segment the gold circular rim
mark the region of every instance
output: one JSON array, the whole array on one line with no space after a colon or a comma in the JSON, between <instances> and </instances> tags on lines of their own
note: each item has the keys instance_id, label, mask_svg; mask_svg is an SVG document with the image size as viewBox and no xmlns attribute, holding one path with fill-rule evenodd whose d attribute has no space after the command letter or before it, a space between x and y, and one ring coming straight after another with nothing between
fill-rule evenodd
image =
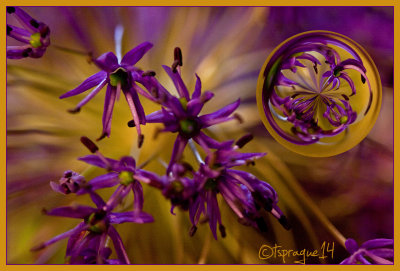
<instances>
[{"instance_id":1,"label":"gold circular rim","mask_svg":"<svg viewBox=\"0 0 400 271\"><path fill-rule=\"evenodd\" d=\"M328 157L337 155L345 152L351 149L360 143L369 133L373 127L379 115L382 101L382 86L380 76L376 66L370 55L366 51L363 47L353 40L346 36L335 32L323 30L314 30L300 33L290 37L282 42L271 52L261 68L258 79L257 84L256 97L259 114L264 125L273 138L283 146L291 151L305 156L314 157ZM369 119L370 125L361 131L361 136L352 139L347 142L344 147L331 146L321 145L314 150L310 151L310 146L315 146L316 143L308 145L300 145L292 143L282 138L272 127L269 123L265 114L263 100L263 87L265 79L264 74L265 69L272 57L283 45L300 36L313 33L320 33L341 38L348 42L362 53L362 57L364 57L372 68L372 72L376 79L377 93L374 104L375 109L373 114L370 114ZM358 124L354 124L352 128L357 127Z\"/></svg>"}]
</instances>

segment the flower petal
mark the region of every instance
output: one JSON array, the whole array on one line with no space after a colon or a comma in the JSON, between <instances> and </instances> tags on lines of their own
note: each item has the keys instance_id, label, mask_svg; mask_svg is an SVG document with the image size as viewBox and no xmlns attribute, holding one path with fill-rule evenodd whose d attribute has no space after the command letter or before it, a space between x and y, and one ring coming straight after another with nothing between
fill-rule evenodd
<instances>
[{"instance_id":1,"label":"flower petal","mask_svg":"<svg viewBox=\"0 0 400 271\"><path fill-rule=\"evenodd\" d=\"M87 226L84 222L82 222L79 224L74 228L70 230L58 235L47 241L31 249L33 251L39 250L44 248L54 243L66 238L71 237L75 235L79 235Z\"/></svg>"},{"instance_id":2,"label":"flower petal","mask_svg":"<svg viewBox=\"0 0 400 271\"><path fill-rule=\"evenodd\" d=\"M111 130L111 124L113 109L116 99L116 89L114 88L110 85L108 85L107 88L104 104L104 109L102 119L103 128L102 135L99 137L102 138L105 136L109 137Z\"/></svg>"},{"instance_id":3,"label":"flower petal","mask_svg":"<svg viewBox=\"0 0 400 271\"><path fill-rule=\"evenodd\" d=\"M115 249L119 259L120 260L122 264L130 264L130 262L127 254L120 236L113 226L110 226L108 230L108 234L113 242L114 246Z\"/></svg>"},{"instance_id":4,"label":"flower petal","mask_svg":"<svg viewBox=\"0 0 400 271\"><path fill-rule=\"evenodd\" d=\"M144 223L149 223L154 221L153 217L151 215L144 212L138 211L131 211L129 212L115 213L111 213L109 217L110 221L110 223L115 224L119 224L128 222L141 224Z\"/></svg>"},{"instance_id":5,"label":"flower petal","mask_svg":"<svg viewBox=\"0 0 400 271\"><path fill-rule=\"evenodd\" d=\"M118 173L112 172L106 174L98 176L94 178L90 181L88 183L90 186L92 191L99 189L105 188L112 187L118 184L119 184L119 182Z\"/></svg>"},{"instance_id":6,"label":"flower petal","mask_svg":"<svg viewBox=\"0 0 400 271\"><path fill-rule=\"evenodd\" d=\"M196 74L195 73L196 78L196 82L194 91L192 95L192 99L199 98L201 94L201 88L202 86L201 81L198 75Z\"/></svg>"},{"instance_id":7,"label":"flower petal","mask_svg":"<svg viewBox=\"0 0 400 271\"><path fill-rule=\"evenodd\" d=\"M214 112L209 114L203 115L200 118L200 120L204 122L210 121L214 119L227 117L231 114L237 109L240 104L240 99L239 99L234 102Z\"/></svg>"},{"instance_id":8,"label":"flower petal","mask_svg":"<svg viewBox=\"0 0 400 271\"><path fill-rule=\"evenodd\" d=\"M76 205L78 206L69 206L56 208L46 212L47 215L56 216L60 216L74 218L80 218L82 219L86 217L92 213L96 211L96 209L92 207L80 205Z\"/></svg>"},{"instance_id":9,"label":"flower petal","mask_svg":"<svg viewBox=\"0 0 400 271\"><path fill-rule=\"evenodd\" d=\"M93 75L88 78L82 83L77 87L75 89L71 90L64 94L60 96L60 100L61 99L73 96L81 93L95 86L100 84L101 82L107 78L107 73L103 71L101 71Z\"/></svg>"},{"instance_id":10,"label":"flower petal","mask_svg":"<svg viewBox=\"0 0 400 271\"><path fill-rule=\"evenodd\" d=\"M119 67L118 60L114 53L110 52L108 52L103 54L93 61L100 69L109 73L110 73L114 71Z\"/></svg>"},{"instance_id":11,"label":"flower petal","mask_svg":"<svg viewBox=\"0 0 400 271\"><path fill-rule=\"evenodd\" d=\"M95 155L88 155L86 156L77 158L79 159L77 160L83 161L91 165L92 165L103 168L108 168L109 165L104 163L104 162L99 156ZM111 166L113 169L118 163L118 161L109 158L105 158Z\"/></svg>"},{"instance_id":12,"label":"flower petal","mask_svg":"<svg viewBox=\"0 0 400 271\"><path fill-rule=\"evenodd\" d=\"M186 98L187 102L188 101L190 100L189 93L179 73L178 72L174 73L171 69L170 67L163 65L163 67L164 69L172 80L177 90L180 97L181 98Z\"/></svg>"},{"instance_id":13,"label":"flower petal","mask_svg":"<svg viewBox=\"0 0 400 271\"><path fill-rule=\"evenodd\" d=\"M121 64L133 66L134 65L143 57L145 53L153 47L153 44L152 44L148 42L144 42L131 50L127 53L126 53L122 59Z\"/></svg>"}]
</instances>

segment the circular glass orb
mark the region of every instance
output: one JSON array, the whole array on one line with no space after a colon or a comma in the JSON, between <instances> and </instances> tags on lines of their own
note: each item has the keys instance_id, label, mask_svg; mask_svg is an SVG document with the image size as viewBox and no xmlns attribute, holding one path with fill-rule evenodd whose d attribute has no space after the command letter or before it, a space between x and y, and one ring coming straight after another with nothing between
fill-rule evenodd
<instances>
[{"instance_id":1,"label":"circular glass orb","mask_svg":"<svg viewBox=\"0 0 400 271\"><path fill-rule=\"evenodd\" d=\"M257 101L262 120L268 131L280 144L293 151L306 156L321 157L333 156L344 152L352 148L365 138L373 126L379 114L382 97L381 82L376 66L366 51L358 44L347 37L337 33L326 31L310 31L293 36L282 43L273 51L265 62L258 78L257 93Z\"/></svg>"}]
</instances>

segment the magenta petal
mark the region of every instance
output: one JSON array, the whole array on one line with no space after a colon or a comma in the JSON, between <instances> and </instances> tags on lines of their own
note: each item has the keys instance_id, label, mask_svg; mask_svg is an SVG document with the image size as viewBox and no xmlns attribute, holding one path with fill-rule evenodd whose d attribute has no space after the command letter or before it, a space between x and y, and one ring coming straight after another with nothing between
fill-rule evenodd
<instances>
[{"instance_id":1,"label":"magenta petal","mask_svg":"<svg viewBox=\"0 0 400 271\"><path fill-rule=\"evenodd\" d=\"M82 219L86 217L92 213L96 211L96 209L92 207L80 205L76 205L78 206L72 206L62 207L56 208L46 212L47 215L56 216L60 216L74 218L80 218Z\"/></svg>"},{"instance_id":2,"label":"magenta petal","mask_svg":"<svg viewBox=\"0 0 400 271\"><path fill-rule=\"evenodd\" d=\"M109 73L114 71L119 67L118 60L114 53L110 52L107 52L98 57L94 62L98 67L104 71L110 72Z\"/></svg>"},{"instance_id":3,"label":"magenta petal","mask_svg":"<svg viewBox=\"0 0 400 271\"><path fill-rule=\"evenodd\" d=\"M38 24L40 23L38 22L34 19L27 13L20 8L19 7L15 7L15 15L18 17L16 17L20 23L30 29L32 33L38 32L38 28L34 27L31 23L32 20Z\"/></svg>"},{"instance_id":4,"label":"magenta petal","mask_svg":"<svg viewBox=\"0 0 400 271\"><path fill-rule=\"evenodd\" d=\"M375 239L369 240L362 244L360 248L371 249L382 247L393 246L394 244L394 243L393 239L386 239L383 238L379 239Z\"/></svg>"},{"instance_id":5,"label":"magenta petal","mask_svg":"<svg viewBox=\"0 0 400 271\"><path fill-rule=\"evenodd\" d=\"M31 250L41 249L50 245L61 240L78 234L82 231L87 227L85 223L83 222L79 224L74 228L68 231L58 235L49 240L45 242L39 246Z\"/></svg>"},{"instance_id":6,"label":"magenta petal","mask_svg":"<svg viewBox=\"0 0 400 271\"><path fill-rule=\"evenodd\" d=\"M82 239L84 235L81 234L81 233L87 226L85 222L81 222L79 225L72 230L70 231L74 231L70 234L70 238L68 240L66 252L66 255L67 257L71 255L72 250L75 248L77 243Z\"/></svg>"},{"instance_id":7,"label":"magenta petal","mask_svg":"<svg viewBox=\"0 0 400 271\"><path fill-rule=\"evenodd\" d=\"M168 113L165 114L163 111L164 110L158 110L146 116L146 121L150 123L157 123L166 122L164 121L168 119ZM171 117L173 117L172 113L171 112Z\"/></svg>"},{"instance_id":8,"label":"magenta petal","mask_svg":"<svg viewBox=\"0 0 400 271\"><path fill-rule=\"evenodd\" d=\"M216 149L225 148L230 146L233 144L234 140L224 141L225 142L220 142L208 136L203 132L199 132L201 133L197 136L193 138L197 144L198 143L200 146L202 141L203 142L208 146L206 147Z\"/></svg>"},{"instance_id":9,"label":"magenta petal","mask_svg":"<svg viewBox=\"0 0 400 271\"><path fill-rule=\"evenodd\" d=\"M104 108L102 120L103 126L103 130L102 135L107 136L109 136L111 131L111 123L113 110L116 99L116 89L114 88L110 85L108 85L107 88L104 104Z\"/></svg>"},{"instance_id":10,"label":"magenta petal","mask_svg":"<svg viewBox=\"0 0 400 271\"><path fill-rule=\"evenodd\" d=\"M351 96L352 95L356 94L356 91L355 86L351 78L345 73L341 73L340 76L340 78L342 78L347 81L350 87L351 87L352 92Z\"/></svg>"},{"instance_id":11,"label":"magenta petal","mask_svg":"<svg viewBox=\"0 0 400 271\"><path fill-rule=\"evenodd\" d=\"M10 59L19 59L24 58L28 56L26 52L26 50L30 50L30 46L28 45L24 45L26 46L7 46L7 58Z\"/></svg>"},{"instance_id":12,"label":"magenta petal","mask_svg":"<svg viewBox=\"0 0 400 271\"><path fill-rule=\"evenodd\" d=\"M141 184L137 181L136 180L133 184L132 189L134 196L134 200L133 204L134 210L142 210L143 208L144 199L143 194L143 189Z\"/></svg>"},{"instance_id":13,"label":"magenta petal","mask_svg":"<svg viewBox=\"0 0 400 271\"><path fill-rule=\"evenodd\" d=\"M77 158L79 159L77 160L83 161L91 165L92 165L103 168L108 168L109 165L104 163L105 162L96 155L88 155L86 156ZM117 164L119 162L113 159L107 158L106 158L106 159L110 165L114 168Z\"/></svg>"},{"instance_id":14,"label":"magenta petal","mask_svg":"<svg viewBox=\"0 0 400 271\"><path fill-rule=\"evenodd\" d=\"M10 28L13 30L9 32L7 30L7 35L21 42L29 44L31 33L25 29L14 26L8 25L7 23L7 29Z\"/></svg>"},{"instance_id":15,"label":"magenta petal","mask_svg":"<svg viewBox=\"0 0 400 271\"><path fill-rule=\"evenodd\" d=\"M152 216L144 212L138 211L129 211L131 212L115 213L111 213L109 217L110 221L110 223L115 224L119 224L128 222L141 224L153 222L154 220Z\"/></svg>"},{"instance_id":16,"label":"magenta petal","mask_svg":"<svg viewBox=\"0 0 400 271\"><path fill-rule=\"evenodd\" d=\"M110 226L108 230L108 234L113 242L114 246L115 249L119 259L120 260L122 264L130 264L130 262L127 254L120 236L113 226Z\"/></svg>"},{"instance_id":17,"label":"magenta petal","mask_svg":"<svg viewBox=\"0 0 400 271\"><path fill-rule=\"evenodd\" d=\"M312 55L307 53L303 53L303 54L295 58L300 59L305 59L317 64L321 65L320 61L315 57Z\"/></svg>"},{"instance_id":18,"label":"magenta petal","mask_svg":"<svg viewBox=\"0 0 400 271\"><path fill-rule=\"evenodd\" d=\"M190 100L189 93L179 73L178 72L174 73L171 69L170 67L163 65L163 67L164 69L172 80L177 90L180 97L181 98L185 97L188 102Z\"/></svg>"},{"instance_id":19,"label":"magenta petal","mask_svg":"<svg viewBox=\"0 0 400 271\"><path fill-rule=\"evenodd\" d=\"M52 181L51 180L50 185L53 191L58 192L62 194L66 194L65 189L61 188L61 186L57 183Z\"/></svg>"},{"instance_id":20,"label":"magenta petal","mask_svg":"<svg viewBox=\"0 0 400 271\"><path fill-rule=\"evenodd\" d=\"M148 42L144 42L131 50L127 53L126 53L122 59L121 64L126 65L134 65L143 57L145 53L153 47L153 44L152 44Z\"/></svg>"},{"instance_id":21,"label":"magenta petal","mask_svg":"<svg viewBox=\"0 0 400 271\"><path fill-rule=\"evenodd\" d=\"M107 73L103 71L101 71L93 75L88 78L76 88L60 96L60 100L61 99L73 96L81 93L95 86L100 84L102 81L106 79L107 75Z\"/></svg>"},{"instance_id":22,"label":"magenta petal","mask_svg":"<svg viewBox=\"0 0 400 271\"><path fill-rule=\"evenodd\" d=\"M141 124L146 124L146 119L143 107L141 104L139 97L136 91L131 87L131 88L125 92L126 98L130 108L131 112L135 111L138 117L140 125Z\"/></svg>"},{"instance_id":23,"label":"magenta petal","mask_svg":"<svg viewBox=\"0 0 400 271\"><path fill-rule=\"evenodd\" d=\"M208 91L207 91L203 93L203 94L200 98L196 98L191 100L187 103L187 113L191 116L196 116L199 114L203 107L205 103L206 102L210 100L214 95L212 92Z\"/></svg>"},{"instance_id":24,"label":"magenta petal","mask_svg":"<svg viewBox=\"0 0 400 271\"><path fill-rule=\"evenodd\" d=\"M237 109L240 104L240 99L239 99L234 102L212 113L204 115L200 117L201 121L208 121L219 118L227 117L231 114Z\"/></svg>"},{"instance_id":25,"label":"magenta petal","mask_svg":"<svg viewBox=\"0 0 400 271\"><path fill-rule=\"evenodd\" d=\"M358 250L358 246L355 240L350 238L345 241L345 245L348 252L352 254Z\"/></svg>"},{"instance_id":26,"label":"magenta petal","mask_svg":"<svg viewBox=\"0 0 400 271\"><path fill-rule=\"evenodd\" d=\"M99 189L105 188L112 187L118 184L119 184L119 182L118 173L112 172L111 172L104 175L101 175L94 178L90 181L88 183L90 186L92 191Z\"/></svg>"},{"instance_id":27,"label":"magenta petal","mask_svg":"<svg viewBox=\"0 0 400 271\"><path fill-rule=\"evenodd\" d=\"M217 240L217 224L220 220L220 213L218 204L217 200L217 196L215 192L211 191L206 192L207 211L207 215L209 219L209 225L215 239Z\"/></svg>"},{"instance_id":28,"label":"magenta petal","mask_svg":"<svg viewBox=\"0 0 400 271\"><path fill-rule=\"evenodd\" d=\"M82 100L77 104L76 108L80 108L90 101L96 94L107 84L106 79L106 78L95 88Z\"/></svg>"},{"instance_id":29,"label":"magenta petal","mask_svg":"<svg viewBox=\"0 0 400 271\"><path fill-rule=\"evenodd\" d=\"M195 73L196 78L196 82L194 91L192 95L192 99L199 98L201 94L201 88L202 86L201 81L198 75L196 74Z\"/></svg>"},{"instance_id":30,"label":"magenta petal","mask_svg":"<svg viewBox=\"0 0 400 271\"><path fill-rule=\"evenodd\" d=\"M181 157L188 140L184 138L180 135L178 135L175 141L171 157L170 162L167 169L167 173L171 172L172 168L172 165L180 159Z\"/></svg>"},{"instance_id":31,"label":"magenta petal","mask_svg":"<svg viewBox=\"0 0 400 271\"><path fill-rule=\"evenodd\" d=\"M201 196L199 194L195 199L193 203L191 205L189 209L189 215L191 222L193 225L197 225L198 222L200 218L201 213L203 213L205 208L204 205L204 203Z\"/></svg>"},{"instance_id":32,"label":"magenta petal","mask_svg":"<svg viewBox=\"0 0 400 271\"><path fill-rule=\"evenodd\" d=\"M125 156L121 158L118 165L120 168L117 170L122 171L126 170L128 171L135 172L136 168L136 162L134 158L130 156Z\"/></svg>"},{"instance_id":33,"label":"magenta petal","mask_svg":"<svg viewBox=\"0 0 400 271\"><path fill-rule=\"evenodd\" d=\"M98 209L102 209L106 204L102 198L96 193L94 192L90 192L90 196L92 200L95 204Z\"/></svg>"}]
</instances>

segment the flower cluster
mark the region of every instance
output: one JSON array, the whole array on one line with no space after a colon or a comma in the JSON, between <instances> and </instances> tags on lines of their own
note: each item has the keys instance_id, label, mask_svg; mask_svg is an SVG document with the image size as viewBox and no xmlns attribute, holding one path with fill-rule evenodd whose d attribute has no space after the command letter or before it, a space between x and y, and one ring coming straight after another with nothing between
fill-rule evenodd
<instances>
[{"instance_id":1,"label":"flower cluster","mask_svg":"<svg viewBox=\"0 0 400 271\"><path fill-rule=\"evenodd\" d=\"M162 66L177 90L177 98L157 80L155 72L142 70L134 65L154 46L148 42L143 43L121 56L122 27L118 26L115 33L116 53L107 52L91 60L101 70L85 80L75 88L60 96L61 100L93 89L69 112L76 113L106 86L100 140L111 135L111 122L115 102L123 91L133 118L127 125L137 129L139 149L144 142L141 126L154 123L164 125L156 133L175 133L176 137L164 175L159 175L137 166L134 157L124 156L117 160L104 156L94 142L85 136L81 137L81 143L92 153L77 159L85 163L102 169L106 172L89 180L73 170L66 170L58 182L50 181L51 190L64 195L87 195L95 206L75 204L42 211L45 215L73 218L81 220L75 227L32 248L36 252L64 239L68 239L64 262L72 264L131 264L121 236L117 230L117 225L124 223L151 223L156 219L144 211L143 183L158 190L171 202L171 214L177 207L187 213L192 225L189 231L190 236L194 235L202 221L208 222L212 234L217 241L218 231L223 239L227 234L220 208L221 198L238 218L238 222L262 232L268 231L264 217L268 211L287 230L291 230L291 224L278 206L278 194L271 185L242 169L255 164L255 160L263 157L266 153L244 153L239 150L252 140L253 136L248 134L236 140L220 141L207 133L207 129L214 125L234 120L242 122L242 118L234 111L240 106L240 99L209 114L201 114L204 105L215 95L210 91L202 91L202 83L197 73L194 91L190 93L181 76L182 52L177 46L174 51L174 60L172 66ZM268 91L266 95L273 110L268 117L279 117L292 125L290 137L277 126L272 127L294 144L306 145L340 133L357 120L358 115L348 100L358 93L353 73L359 74L361 84L367 84L370 91L369 100L362 114L366 115L370 109L372 98L371 87L361 58L345 44L337 43L333 46L322 36L316 36L292 46L281 49L279 58L273 60L270 74L266 74ZM25 28L7 25L7 35L27 45L20 46L7 46L7 58L16 59L28 57L37 58L43 56L50 43L48 26L34 19L18 7L7 7L7 14L14 14ZM359 247L353 239L348 239L344 245L351 255L341 264L393 264L393 239L376 239L368 241ZM159 110L146 115L138 94L160 106ZM184 160L183 153L188 145L198 163L193 165ZM337 47L348 50L353 58L341 60ZM112 189L113 193L105 200L99 192L103 189ZM339 90L344 83L348 85L347 92ZM131 193L134 202L127 202Z\"/></svg>"},{"instance_id":2,"label":"flower cluster","mask_svg":"<svg viewBox=\"0 0 400 271\"><path fill-rule=\"evenodd\" d=\"M202 92L201 80L198 76L194 91L191 95L181 77L182 53L178 47L174 51L174 61L171 67L162 66L171 79L179 95L175 96L159 83L153 71L142 71L134 66L153 45L145 42L131 50L121 58L117 48L117 56L110 51L92 60L101 71L91 76L76 88L64 94L59 98L67 98L94 88L71 112L76 113L105 86L107 86L103 116L103 131L98 140L110 136L112 112L116 100L122 91L125 96L132 113L133 120L128 122L128 127L136 127L138 135L138 146L142 147L143 139L140 126L150 123L160 123L165 127L157 132L169 132L177 134L165 175L161 176L137 167L134 158L129 156L116 160L104 156L93 141L86 137L81 137L81 141L93 154L78 159L88 164L105 169L107 173L96 177L88 181L82 176L70 170L66 171L58 182L51 182L50 185L53 190L62 194L90 195L97 208L78 205L58 208L44 212L48 215L70 217L84 220L73 229L57 236L33 249L41 249L61 239L69 238L66 254L66 261L70 263L129 263L122 241L116 230L114 225L126 222L137 223L146 223L154 221L150 215L142 211L144 201L142 189L142 183L160 190L165 197L171 201L171 214L177 206L188 213L193 226L189 232L191 236L195 233L201 216L207 221L216 240L218 224L222 237L226 236L225 227L222 223L217 197L219 193L238 217L239 222L265 232L267 227L263 217L263 210L270 212L286 229L290 229L289 223L277 205L278 200L277 193L270 185L247 172L233 169L233 167L253 164L255 159L262 157L266 153L242 153L238 150L252 139L251 135L244 136L235 143L231 141L221 142L207 135L206 129L214 125L233 120L242 121L241 117L234 112L240 104L239 99L212 113L200 114L206 102L213 98L214 94L209 91ZM160 105L161 109L146 116L138 94ZM183 152L187 145L191 147L199 163L196 167L183 161ZM132 211L118 212L114 210L123 208L119 205L132 190L134 198ZM106 203L97 193L97 189L114 188L115 191ZM111 250L105 241L108 237L112 239L118 259L110 260ZM203 161L193 142L203 149L206 155Z\"/></svg>"}]
</instances>

